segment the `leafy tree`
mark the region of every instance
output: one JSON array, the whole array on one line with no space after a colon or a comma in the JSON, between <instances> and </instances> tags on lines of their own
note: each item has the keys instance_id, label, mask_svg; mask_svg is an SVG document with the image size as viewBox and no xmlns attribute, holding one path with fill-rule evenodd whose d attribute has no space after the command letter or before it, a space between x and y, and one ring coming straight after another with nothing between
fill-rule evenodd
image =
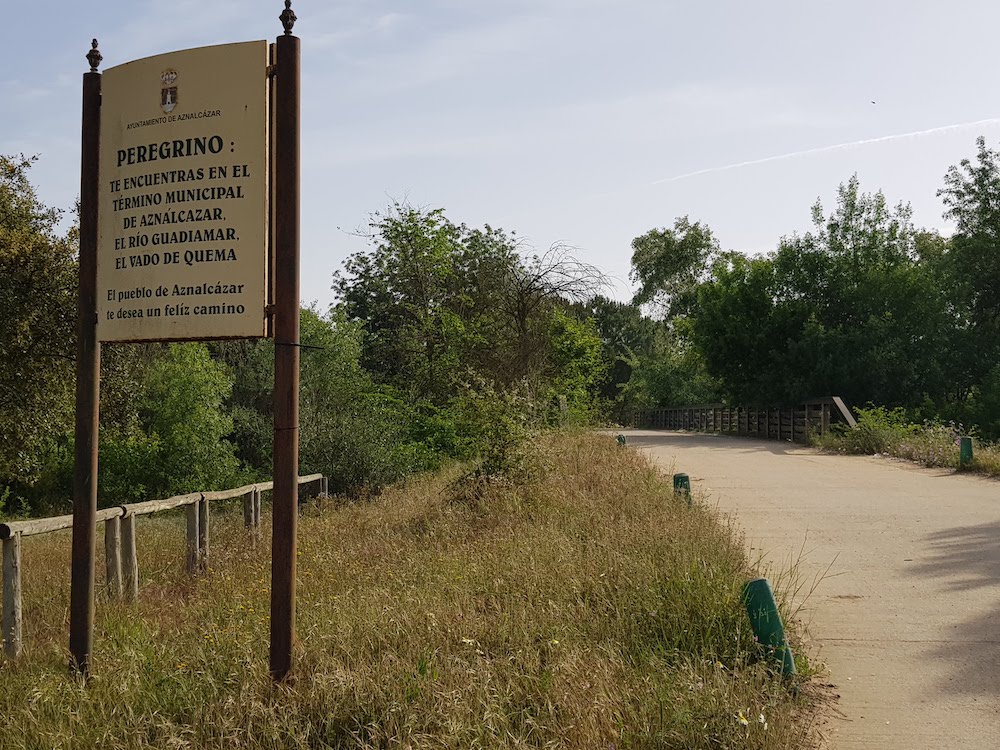
<instances>
[{"instance_id":1,"label":"leafy tree","mask_svg":"<svg viewBox=\"0 0 1000 750\"><path fill-rule=\"evenodd\" d=\"M432 452L415 445L409 434L417 418L410 408L390 391L375 385L370 375L360 366L362 327L335 314L322 315L312 306L300 310L300 338L303 345L300 368L300 466L303 473L322 472L330 478L331 491L358 496L376 492L379 488L433 462ZM234 385L226 406L233 419L232 441L237 445L237 454L244 466L258 477L269 477L272 469L273 416L272 407L274 344L270 340L213 343L214 354L234 373Z\"/></svg>"},{"instance_id":2,"label":"leafy tree","mask_svg":"<svg viewBox=\"0 0 1000 750\"><path fill-rule=\"evenodd\" d=\"M346 319L364 322L366 332L362 353L362 365L395 386L441 402L453 388L467 354L474 358L489 346L487 310L485 304L513 258L513 250L505 235L489 228L469 238L469 231L448 221L441 210L425 211L398 204L385 214L376 214L371 224L372 251L355 253L345 261L344 270L334 275L334 288Z\"/></svg>"},{"instance_id":3,"label":"leafy tree","mask_svg":"<svg viewBox=\"0 0 1000 750\"><path fill-rule=\"evenodd\" d=\"M345 319L342 315L321 315L313 308L304 308L301 313L301 340L307 346L302 359L300 395L300 460L304 471L322 471L331 479L331 491L357 496L379 491L382 487L434 462L437 458L411 441L407 432L414 418L407 407L387 391L377 388L359 363L362 346L362 327Z\"/></svg>"},{"instance_id":4,"label":"leafy tree","mask_svg":"<svg viewBox=\"0 0 1000 750\"><path fill-rule=\"evenodd\" d=\"M556 247L541 255L522 261L514 236L488 226L481 230L451 223L440 209L426 211L398 204L385 214L376 214L371 225L371 249L351 255L333 279L340 309L348 321L359 321L365 326L361 362L379 380L439 406L446 405L473 373L504 387L544 377L551 369L550 322L553 308L591 296L602 280L597 270L574 259L565 247Z\"/></svg>"},{"instance_id":5,"label":"leafy tree","mask_svg":"<svg viewBox=\"0 0 1000 750\"><path fill-rule=\"evenodd\" d=\"M600 384L604 378L606 363L603 357L602 344L595 322L589 318L583 320L555 307L550 321L551 358L550 362L549 393L553 399L564 398L574 421L585 423L591 422L596 411Z\"/></svg>"},{"instance_id":6,"label":"leafy tree","mask_svg":"<svg viewBox=\"0 0 1000 750\"><path fill-rule=\"evenodd\" d=\"M639 306L632 303L625 303L598 296L592 299L584 306L585 314L593 320L601 339L605 373L599 385L599 395L603 402L612 409L614 418L621 421L625 410L636 405L625 388L638 362L647 361L652 352L652 347L657 327L655 322L644 316ZM639 398L642 405L648 404L645 399Z\"/></svg>"},{"instance_id":7,"label":"leafy tree","mask_svg":"<svg viewBox=\"0 0 1000 750\"><path fill-rule=\"evenodd\" d=\"M209 346L214 358L226 365L232 374L233 385L224 407L234 422L230 437L236 448L236 454L242 466L254 476L261 479L269 478L272 473L274 344L268 340L213 341Z\"/></svg>"},{"instance_id":8,"label":"leafy tree","mask_svg":"<svg viewBox=\"0 0 1000 750\"><path fill-rule=\"evenodd\" d=\"M0 455L0 485L36 480L54 436L62 435L72 423L73 412L76 300L75 233L62 237L57 230L61 212L41 204L27 176L33 159L0 156L0 317L5 322L0 332Z\"/></svg>"},{"instance_id":9,"label":"leafy tree","mask_svg":"<svg viewBox=\"0 0 1000 750\"><path fill-rule=\"evenodd\" d=\"M959 165L950 167L944 177L945 187L937 192L946 206L945 217L956 222L956 230L939 262L944 274L949 296L956 308L955 318L959 328L955 356L963 366L962 381L967 389L986 378L1000 354L1000 152L988 148L984 138L977 138L976 160L963 159Z\"/></svg>"},{"instance_id":10,"label":"leafy tree","mask_svg":"<svg viewBox=\"0 0 1000 750\"><path fill-rule=\"evenodd\" d=\"M551 354L551 316L568 303L580 303L592 296L604 286L604 278L598 269L575 258L568 247L555 245L541 255L534 255L526 263L515 260L509 267L499 296L497 310L500 333L510 351L504 353L507 365L493 368L499 382L509 384L526 378L530 380L549 367L548 359Z\"/></svg>"},{"instance_id":11,"label":"leafy tree","mask_svg":"<svg viewBox=\"0 0 1000 750\"><path fill-rule=\"evenodd\" d=\"M701 354L708 372L720 381L723 392L735 403L764 403L783 400L786 394L784 379L791 368L786 355L787 344L801 337L806 317L804 311L795 311L792 305L781 305L774 263L770 258L748 258L738 253L729 253L715 262L711 279L699 288L697 315L693 317L689 330L693 344Z\"/></svg>"},{"instance_id":12,"label":"leafy tree","mask_svg":"<svg viewBox=\"0 0 1000 750\"><path fill-rule=\"evenodd\" d=\"M688 405L712 403L720 400L720 385L707 371L701 351L692 344L689 336L678 332L665 325L657 325L649 352L637 358L631 375L623 390L622 402L629 408L660 406Z\"/></svg>"},{"instance_id":13,"label":"leafy tree","mask_svg":"<svg viewBox=\"0 0 1000 750\"><path fill-rule=\"evenodd\" d=\"M685 216L675 220L673 228L653 229L632 241L633 252L631 278L640 285L633 302L642 305L653 303L661 307L668 319L690 313L696 299L698 285L703 279L719 249L719 244L708 227L698 222L693 223Z\"/></svg>"},{"instance_id":14,"label":"leafy tree","mask_svg":"<svg viewBox=\"0 0 1000 750\"><path fill-rule=\"evenodd\" d=\"M946 303L933 273L918 261L917 238L907 205L890 209L882 193L862 194L856 177L840 187L836 208L827 216L818 203L813 207L814 232L784 238L773 256L749 260L730 253L714 265L711 280L701 286L691 331L711 374L719 378L730 398L745 402L790 402L821 395L840 394L853 403L909 404L942 397L948 386L941 355L951 326Z\"/></svg>"},{"instance_id":15,"label":"leafy tree","mask_svg":"<svg viewBox=\"0 0 1000 750\"><path fill-rule=\"evenodd\" d=\"M212 358L207 346L201 343L167 345L146 372L139 397L139 424L137 429L107 436L101 446L99 493L102 499L116 503L163 497L181 493L230 487L239 477L234 445L226 439L232 430L232 420L223 407L232 385L228 369Z\"/></svg>"}]
</instances>

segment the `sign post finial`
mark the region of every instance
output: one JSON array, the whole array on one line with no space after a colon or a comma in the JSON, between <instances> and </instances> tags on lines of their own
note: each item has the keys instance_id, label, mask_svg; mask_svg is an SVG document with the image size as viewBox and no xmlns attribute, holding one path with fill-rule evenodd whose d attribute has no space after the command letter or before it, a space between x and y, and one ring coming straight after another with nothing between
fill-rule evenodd
<instances>
[{"instance_id":1,"label":"sign post finial","mask_svg":"<svg viewBox=\"0 0 1000 750\"><path fill-rule=\"evenodd\" d=\"M291 8L291 0L285 0L285 10L281 13L279 17L284 27L284 31L285 35L292 35L292 29L297 19L297 16Z\"/></svg>"},{"instance_id":2,"label":"sign post finial","mask_svg":"<svg viewBox=\"0 0 1000 750\"><path fill-rule=\"evenodd\" d=\"M97 69L101 62L103 57L98 48L98 39L92 39L92 47L86 56L91 68L90 72L95 73L99 71Z\"/></svg>"}]
</instances>

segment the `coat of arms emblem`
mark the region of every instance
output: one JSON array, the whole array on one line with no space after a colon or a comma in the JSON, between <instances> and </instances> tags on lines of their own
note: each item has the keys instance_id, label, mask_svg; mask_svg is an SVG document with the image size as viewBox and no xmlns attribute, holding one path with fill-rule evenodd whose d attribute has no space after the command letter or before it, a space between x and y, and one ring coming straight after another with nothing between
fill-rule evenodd
<instances>
[{"instance_id":1,"label":"coat of arms emblem","mask_svg":"<svg viewBox=\"0 0 1000 750\"><path fill-rule=\"evenodd\" d=\"M175 107L177 103L178 88L175 84L179 74L174 69L168 69L161 74L161 81L162 85L161 92L161 109L166 113L170 113Z\"/></svg>"}]
</instances>

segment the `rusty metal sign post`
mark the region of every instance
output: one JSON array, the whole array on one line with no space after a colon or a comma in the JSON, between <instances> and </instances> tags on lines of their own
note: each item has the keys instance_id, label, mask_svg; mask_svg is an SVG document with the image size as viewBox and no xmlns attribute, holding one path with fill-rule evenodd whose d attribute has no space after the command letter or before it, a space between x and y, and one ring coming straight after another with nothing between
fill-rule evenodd
<instances>
[{"instance_id":1,"label":"rusty metal sign post","mask_svg":"<svg viewBox=\"0 0 1000 750\"><path fill-rule=\"evenodd\" d=\"M279 15L285 31L275 44L274 143L273 205L274 219L274 331L275 351L272 525L272 553L270 670L274 680L283 680L291 668L294 639L298 497L299 401L300 329L299 306L299 185L300 39L291 33L297 16L291 9L291 0L285 0L285 10Z\"/></svg>"},{"instance_id":2,"label":"rusty metal sign post","mask_svg":"<svg viewBox=\"0 0 1000 750\"><path fill-rule=\"evenodd\" d=\"M95 38L87 57L91 70L83 75L82 148L81 161L80 227L75 436L75 469L73 487L73 518L70 630L71 669L85 677L88 673L93 640L95 551L96 537L100 347L96 335L96 281L98 214L101 75L97 70L102 58Z\"/></svg>"},{"instance_id":3,"label":"rusty metal sign post","mask_svg":"<svg viewBox=\"0 0 1000 750\"><path fill-rule=\"evenodd\" d=\"M279 17L285 31L271 47L270 210L271 241L270 276L272 304L267 307L268 326L275 343L272 564L270 670L274 680L283 680L291 670L295 637L295 603L298 478L299 315L300 39L291 33L296 17L289 0ZM100 346L98 334L98 264L101 193L101 125L102 75L97 69L103 59L95 39L87 56L91 68L83 77L83 106L80 207L79 290L70 623L70 670L86 678L90 672L93 647L97 502ZM175 89L168 89L166 113L174 111Z\"/></svg>"}]
</instances>

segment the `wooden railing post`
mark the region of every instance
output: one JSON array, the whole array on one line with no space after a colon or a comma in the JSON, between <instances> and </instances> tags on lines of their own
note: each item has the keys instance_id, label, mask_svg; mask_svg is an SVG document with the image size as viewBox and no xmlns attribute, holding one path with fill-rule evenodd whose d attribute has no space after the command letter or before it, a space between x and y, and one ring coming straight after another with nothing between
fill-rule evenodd
<instances>
[{"instance_id":1,"label":"wooden railing post","mask_svg":"<svg viewBox=\"0 0 1000 750\"><path fill-rule=\"evenodd\" d=\"M254 493L257 491L255 487L244 495L242 499L244 523L245 528L249 530L253 528L253 513Z\"/></svg>"},{"instance_id":2,"label":"wooden railing post","mask_svg":"<svg viewBox=\"0 0 1000 750\"><path fill-rule=\"evenodd\" d=\"M15 533L9 538L3 540L2 548L3 556L3 580L2 633L5 653L11 658L16 658L20 655L22 647L22 622L20 533Z\"/></svg>"},{"instance_id":3,"label":"wooden railing post","mask_svg":"<svg viewBox=\"0 0 1000 750\"><path fill-rule=\"evenodd\" d=\"M121 524L119 515L105 520L104 540L105 546L106 574L106 583L109 599L118 600L122 598L122 570L120 529Z\"/></svg>"},{"instance_id":4,"label":"wooden railing post","mask_svg":"<svg viewBox=\"0 0 1000 750\"><path fill-rule=\"evenodd\" d=\"M259 488L255 488L253 502L253 527L259 531L261 524L261 505L262 493Z\"/></svg>"},{"instance_id":5,"label":"wooden railing post","mask_svg":"<svg viewBox=\"0 0 1000 750\"><path fill-rule=\"evenodd\" d=\"M199 519L200 515L199 502L187 504L186 509L187 522L186 531L186 569L189 574L194 574L198 571L199 553Z\"/></svg>"},{"instance_id":6,"label":"wooden railing post","mask_svg":"<svg viewBox=\"0 0 1000 750\"><path fill-rule=\"evenodd\" d=\"M121 554L123 574L124 592L125 600L131 603L137 602L138 596L138 568L135 526L137 517L131 514L127 514L122 517L121 524Z\"/></svg>"},{"instance_id":7,"label":"wooden railing post","mask_svg":"<svg viewBox=\"0 0 1000 750\"><path fill-rule=\"evenodd\" d=\"M198 545L199 549L198 562L198 567L200 571L207 571L209 564L209 551L210 511L209 502L204 496L195 504L198 508L199 521L198 534Z\"/></svg>"}]
</instances>

